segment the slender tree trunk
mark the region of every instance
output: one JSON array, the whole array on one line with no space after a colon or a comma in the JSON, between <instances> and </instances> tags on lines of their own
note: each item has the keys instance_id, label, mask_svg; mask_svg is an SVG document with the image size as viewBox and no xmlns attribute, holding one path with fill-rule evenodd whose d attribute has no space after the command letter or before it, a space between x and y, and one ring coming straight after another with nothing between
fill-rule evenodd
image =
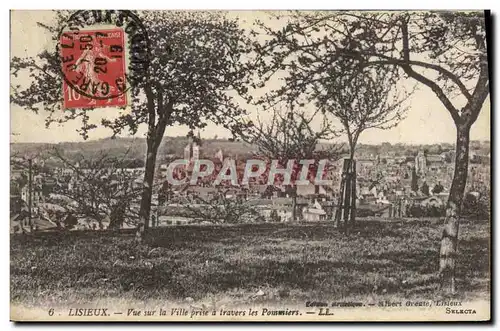
<instances>
[{"instance_id":1,"label":"slender tree trunk","mask_svg":"<svg viewBox=\"0 0 500 331\"><path fill-rule=\"evenodd\" d=\"M297 187L290 186L292 194L292 220L294 223L297 219Z\"/></svg>"},{"instance_id":2,"label":"slender tree trunk","mask_svg":"<svg viewBox=\"0 0 500 331\"><path fill-rule=\"evenodd\" d=\"M157 151L160 143L151 138L152 135L148 136L147 143L147 154L145 166L145 170L143 184L143 188L141 196L141 201L139 214L140 222L138 232L138 238L143 236L145 231L149 228L149 224L151 205L152 196L153 190L153 183L155 171Z\"/></svg>"},{"instance_id":3,"label":"slender tree trunk","mask_svg":"<svg viewBox=\"0 0 500 331\"><path fill-rule=\"evenodd\" d=\"M357 184L356 163L356 162L352 157L351 161L352 171L352 206L350 218L351 218L351 223L355 223L356 221L356 210L357 190L356 188Z\"/></svg>"},{"instance_id":4,"label":"slender tree trunk","mask_svg":"<svg viewBox=\"0 0 500 331\"><path fill-rule=\"evenodd\" d=\"M464 194L468 173L469 141L470 125L461 124L457 124L456 153L454 175L446 209L446 216L444 222L444 228L442 234L440 253L440 269L439 273L441 280L441 286L445 286L445 289L452 293L456 292L455 278L459 224L460 211Z\"/></svg>"},{"instance_id":5,"label":"slender tree trunk","mask_svg":"<svg viewBox=\"0 0 500 331\"><path fill-rule=\"evenodd\" d=\"M355 172L356 170L354 164L355 146L356 148L357 139L358 138L354 137L350 139L350 153L348 162L348 166L346 170L347 174L348 183L346 183L346 190L347 190L344 204L349 207L345 209L345 220L346 232L349 233L349 229L354 221L356 204L356 197L354 196L355 190Z\"/></svg>"},{"instance_id":6,"label":"slender tree trunk","mask_svg":"<svg viewBox=\"0 0 500 331\"><path fill-rule=\"evenodd\" d=\"M30 228L30 231L33 232L33 228L32 211L32 195L33 191L32 186L32 159L29 159L29 169L28 188L28 209L29 213L28 217L29 217L28 223Z\"/></svg>"},{"instance_id":7,"label":"slender tree trunk","mask_svg":"<svg viewBox=\"0 0 500 331\"><path fill-rule=\"evenodd\" d=\"M158 110L158 113L162 113L163 115L159 117L156 126L155 123L156 114L152 95L150 90L145 90L148 97L149 123L147 142L147 149L145 170L139 215L139 224L136 235L136 241L141 242L144 238L144 233L149 227L149 223L151 208L151 204L153 189L153 183L155 171L157 152L163 138L170 114L172 110L172 102L169 102L166 108ZM161 94L158 99L158 104L160 108L163 103Z\"/></svg>"}]
</instances>

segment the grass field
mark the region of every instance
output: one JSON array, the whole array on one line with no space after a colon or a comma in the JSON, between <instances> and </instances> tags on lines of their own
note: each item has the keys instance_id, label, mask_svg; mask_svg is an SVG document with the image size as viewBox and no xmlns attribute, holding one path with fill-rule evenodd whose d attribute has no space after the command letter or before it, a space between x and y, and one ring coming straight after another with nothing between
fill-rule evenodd
<instances>
[{"instance_id":1,"label":"grass field","mask_svg":"<svg viewBox=\"0 0 500 331\"><path fill-rule=\"evenodd\" d=\"M90 303L97 298L114 298L144 300L182 300L203 301L210 297L237 302L251 300L256 294L266 300L349 299L372 297L379 298L387 297L436 299L439 242L442 224L439 219L423 220L360 220L351 235L344 235L327 223L303 224L253 224L228 226L179 226L156 229L151 233L147 244L136 246L133 232L99 232L41 233L31 237L11 235L11 301L25 305L35 305L68 302ZM463 221L460 228L458 280L459 297L468 299L485 298L490 286L489 265L489 250L490 226L488 221Z\"/></svg>"}]
</instances>

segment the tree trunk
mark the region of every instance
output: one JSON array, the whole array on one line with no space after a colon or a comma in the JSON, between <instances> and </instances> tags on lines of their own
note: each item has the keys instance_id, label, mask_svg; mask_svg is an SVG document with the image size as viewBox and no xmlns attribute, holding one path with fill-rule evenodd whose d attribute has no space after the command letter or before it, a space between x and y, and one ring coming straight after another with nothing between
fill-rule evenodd
<instances>
[{"instance_id":1,"label":"tree trunk","mask_svg":"<svg viewBox=\"0 0 500 331\"><path fill-rule=\"evenodd\" d=\"M113 208L110 214L110 222L108 226L108 228L113 229L117 229L117 230L123 227L124 220L125 214L125 207L121 205L118 205ZM101 223L102 225L102 220Z\"/></svg>"},{"instance_id":2,"label":"tree trunk","mask_svg":"<svg viewBox=\"0 0 500 331\"><path fill-rule=\"evenodd\" d=\"M32 209L32 196L33 192L32 183L32 159L29 159L29 170L28 189L28 206L29 216L28 214L29 220L28 219L29 222L30 232L33 232L33 228Z\"/></svg>"},{"instance_id":3,"label":"tree trunk","mask_svg":"<svg viewBox=\"0 0 500 331\"><path fill-rule=\"evenodd\" d=\"M348 226L352 226L355 221L356 213L356 182L357 178L356 173L356 165L354 159L355 154L355 150L359 136L361 132L357 131L351 139L350 146L350 156L349 160L348 173L350 173L349 178L350 183L349 192L349 209L346 211L350 212L348 216L349 222Z\"/></svg>"},{"instance_id":4,"label":"tree trunk","mask_svg":"<svg viewBox=\"0 0 500 331\"><path fill-rule=\"evenodd\" d=\"M136 233L136 238L139 242L144 238L144 232L149 228L149 224L153 187L153 183L155 171L157 151L160 143L151 138L152 135L148 135L147 142L147 154L145 167L145 171L143 183L143 188L141 196L141 201L139 215L140 221L137 234Z\"/></svg>"},{"instance_id":5,"label":"tree trunk","mask_svg":"<svg viewBox=\"0 0 500 331\"><path fill-rule=\"evenodd\" d=\"M292 222L295 222L297 219L297 187L290 186L292 195Z\"/></svg>"},{"instance_id":6,"label":"tree trunk","mask_svg":"<svg viewBox=\"0 0 500 331\"><path fill-rule=\"evenodd\" d=\"M351 224L355 223L356 221L356 209L357 189L356 191L357 184L356 163L356 162L352 157L351 161L352 173L352 198L351 196L352 201L352 205L350 218Z\"/></svg>"},{"instance_id":7,"label":"tree trunk","mask_svg":"<svg viewBox=\"0 0 500 331\"><path fill-rule=\"evenodd\" d=\"M345 159L344 159L341 178L339 194L338 199L338 203L335 215L335 227L339 228L343 228L345 224L344 224L342 220L344 212L345 204L345 194L347 175L346 177L347 167L347 163Z\"/></svg>"},{"instance_id":8,"label":"tree trunk","mask_svg":"<svg viewBox=\"0 0 500 331\"><path fill-rule=\"evenodd\" d=\"M352 205L351 201L352 185L352 177L351 168L352 160L348 158L347 163L345 170L345 186L343 200L343 207L344 205L343 214L343 225L345 234L349 234L350 226L351 226L350 217Z\"/></svg>"},{"instance_id":9,"label":"tree trunk","mask_svg":"<svg viewBox=\"0 0 500 331\"><path fill-rule=\"evenodd\" d=\"M441 287L445 286L446 290L452 293L456 293L455 274L459 226L460 211L464 194L468 173L469 141L470 125L462 124L457 124L456 153L454 175L446 209L446 216L444 222L444 228L442 234L440 253L440 269L439 273L441 281Z\"/></svg>"}]
</instances>

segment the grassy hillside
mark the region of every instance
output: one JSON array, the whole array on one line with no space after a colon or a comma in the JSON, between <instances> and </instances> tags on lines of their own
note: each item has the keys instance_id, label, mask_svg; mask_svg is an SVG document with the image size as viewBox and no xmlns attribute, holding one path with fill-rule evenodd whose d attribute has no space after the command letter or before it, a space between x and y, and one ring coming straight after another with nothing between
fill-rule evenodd
<instances>
[{"instance_id":1,"label":"grassy hillside","mask_svg":"<svg viewBox=\"0 0 500 331\"><path fill-rule=\"evenodd\" d=\"M263 224L224 226L182 226L153 229L147 245L135 246L133 232L103 232L41 233L30 238L17 235L11 235L11 300L18 303L54 305L65 303L112 299L141 301L147 299L183 301L190 297L194 302L226 302L230 305L254 300L255 293L260 293L260 300L298 302L306 299L325 300L411 299L437 300L438 281L435 276L438 269L439 242L442 224L440 220L367 220L358 222L355 231L349 236L340 233L328 223L304 224ZM461 226L457 279L460 299L486 298L490 283L489 266L489 245L490 227L487 221L465 221Z\"/></svg>"}]
</instances>

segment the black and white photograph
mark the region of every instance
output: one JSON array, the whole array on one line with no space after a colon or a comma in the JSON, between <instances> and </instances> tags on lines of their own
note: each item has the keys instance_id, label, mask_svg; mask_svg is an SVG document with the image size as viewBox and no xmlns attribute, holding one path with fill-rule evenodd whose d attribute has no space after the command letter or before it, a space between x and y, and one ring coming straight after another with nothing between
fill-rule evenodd
<instances>
[{"instance_id":1,"label":"black and white photograph","mask_svg":"<svg viewBox=\"0 0 500 331\"><path fill-rule=\"evenodd\" d=\"M30 321L281 322L400 322L491 321L491 145L490 100L492 20L490 10L117 10L84 9L80 10L10 10L10 320L16 322Z\"/></svg>"}]
</instances>

